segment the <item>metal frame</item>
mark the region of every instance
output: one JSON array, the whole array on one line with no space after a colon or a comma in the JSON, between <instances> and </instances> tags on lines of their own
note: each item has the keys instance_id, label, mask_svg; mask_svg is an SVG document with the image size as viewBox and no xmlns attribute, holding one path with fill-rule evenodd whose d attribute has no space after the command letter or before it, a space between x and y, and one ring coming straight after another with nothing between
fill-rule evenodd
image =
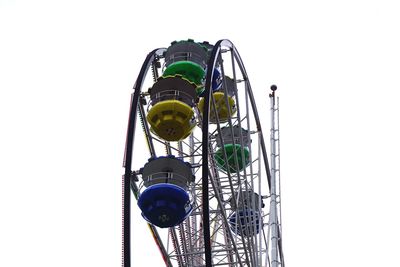
<instances>
[{"instance_id":1,"label":"metal frame","mask_svg":"<svg viewBox=\"0 0 400 267\"><path fill-rule=\"evenodd\" d=\"M130 212L131 206L130 189L138 198L140 178L137 171L133 169L133 150L136 120L138 115L142 122L142 128L151 156L173 154L191 163L197 180L188 188L193 196L193 212L181 225L167 229L159 229L149 224L151 232L167 266L194 267L207 266L248 266L261 267L268 266L275 261L284 266L280 235L271 245L268 238L281 234L280 225L271 223L271 218L280 217L262 212L261 201L267 197L271 197L271 204L276 175L273 168L271 174L260 122L249 80L241 58L233 44L228 40L220 40L215 44L208 62L205 81L204 110L202 114L195 107L198 120L198 126L188 139L178 142L168 142L160 139L151 132L145 118L147 110L144 106L148 101L149 95L141 91L148 69L152 68L153 80L157 79L163 60L164 48L154 50L147 56L134 87L135 91L132 96L124 161L125 173L123 181L123 267L131 267L130 250ZM222 126L229 127L233 136L233 126L237 125L247 129L253 143L250 147L250 165L239 173L231 173L229 169L225 172L220 170L215 162L214 153L217 145L216 138ZM237 106L237 113L224 122L219 121L217 109L218 105L212 93L211 84L214 69L220 65L222 75L229 73L235 81L235 93L233 97ZM240 200L244 204L241 193L253 189L259 196L257 208L253 200L252 208L260 211L260 232L256 234L256 225L252 228L242 228L241 220L237 220L241 231L239 235L233 233L230 228L229 217L237 208ZM241 145L242 160L245 164L242 137L241 135L238 142L232 138L232 143ZM270 260L275 243L279 260ZM210 124L209 120L211 113L216 119L217 124ZM234 152L235 167L239 169L239 160ZM219 133L219 143L224 145L224 140ZM232 206L228 199L237 196ZM227 91L225 91L225 103L229 103ZM263 225L268 226L266 235ZM224 150L224 158L227 163L227 156ZM268 179L265 187L263 179ZM275 155L274 164L278 160Z\"/></svg>"}]
</instances>

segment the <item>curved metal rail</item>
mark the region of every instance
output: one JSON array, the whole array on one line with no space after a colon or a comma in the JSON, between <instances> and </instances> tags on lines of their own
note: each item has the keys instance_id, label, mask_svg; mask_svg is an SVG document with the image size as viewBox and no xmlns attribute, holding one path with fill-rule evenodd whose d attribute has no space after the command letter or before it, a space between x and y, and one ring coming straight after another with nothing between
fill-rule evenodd
<instances>
[{"instance_id":1,"label":"curved metal rail","mask_svg":"<svg viewBox=\"0 0 400 267\"><path fill-rule=\"evenodd\" d=\"M135 176L132 172L132 162L133 142L135 133L137 117L137 111L140 111L139 102L142 86L147 73L154 63L156 58L166 50L165 48L160 48L154 50L148 54L141 68L140 72L133 88L134 92L131 97L131 101L127 131L126 142L123 165L125 172L123 178L123 191L122 196L123 200L122 223L122 267L131 267L131 198L130 191L132 190L135 196L137 197L138 190L136 184L130 180ZM167 267L172 266L165 249L160 239L156 228L150 224L148 224L156 243L160 249L162 255ZM150 142L147 143L150 147ZM150 148L151 151L155 150Z\"/></svg>"}]
</instances>

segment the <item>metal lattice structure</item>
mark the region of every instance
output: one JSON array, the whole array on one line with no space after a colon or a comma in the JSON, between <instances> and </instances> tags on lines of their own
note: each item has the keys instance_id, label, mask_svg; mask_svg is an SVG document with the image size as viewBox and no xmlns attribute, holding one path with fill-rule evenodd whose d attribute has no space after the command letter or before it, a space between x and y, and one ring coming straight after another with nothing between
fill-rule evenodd
<instances>
[{"instance_id":1,"label":"metal lattice structure","mask_svg":"<svg viewBox=\"0 0 400 267\"><path fill-rule=\"evenodd\" d=\"M193 176L184 187L190 197L190 214L180 223L171 227L160 228L149 222L149 228L160 250L166 266L192 267L231 266L277 267L285 265L283 260L280 202L280 174L279 115L278 100L275 94L276 86L270 95L271 103L271 166L268 160L266 147L253 93L244 65L236 48L229 40L220 40L214 46L202 42L202 47L207 47L207 60L203 66L205 71L203 85L194 87L203 89L199 97L194 97L194 103L190 107L193 111L193 119L189 122L195 124L189 135L176 141L169 141L156 134L149 119L152 107L163 101L174 106L180 101L190 104L178 90L154 95L145 88L160 80L170 78L183 78L179 75L171 76L164 75L169 58L166 48L156 49L149 53L142 67L134 87L131 104L124 161L125 172L123 180L123 257L122 266L131 267L130 245L131 235L131 193L138 200L148 186L145 181L159 182L156 177L163 177L168 183L181 179L178 174L168 170L162 170L148 177L143 174L143 166L148 158L177 159L189 163ZM142 146L140 151L133 149L145 138L148 154L144 158ZM220 75L221 89L212 91L217 69ZM137 118L141 124L141 131L136 131Z\"/></svg>"}]
</instances>

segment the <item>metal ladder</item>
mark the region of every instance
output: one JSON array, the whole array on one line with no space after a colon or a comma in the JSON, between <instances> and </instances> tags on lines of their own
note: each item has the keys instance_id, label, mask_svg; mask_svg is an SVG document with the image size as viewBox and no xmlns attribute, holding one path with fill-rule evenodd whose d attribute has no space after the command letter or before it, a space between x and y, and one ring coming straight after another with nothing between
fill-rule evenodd
<instances>
[{"instance_id":1,"label":"metal ladder","mask_svg":"<svg viewBox=\"0 0 400 267\"><path fill-rule=\"evenodd\" d=\"M281 215L281 206L280 161L280 143L279 120L279 97L276 96L275 92L277 88L274 84L271 88L272 91L269 96L270 98L270 107L271 119L270 138L271 178L270 201L270 210L268 228L268 245L270 257L269 267L274 267L285 266L282 249L282 238Z\"/></svg>"}]
</instances>

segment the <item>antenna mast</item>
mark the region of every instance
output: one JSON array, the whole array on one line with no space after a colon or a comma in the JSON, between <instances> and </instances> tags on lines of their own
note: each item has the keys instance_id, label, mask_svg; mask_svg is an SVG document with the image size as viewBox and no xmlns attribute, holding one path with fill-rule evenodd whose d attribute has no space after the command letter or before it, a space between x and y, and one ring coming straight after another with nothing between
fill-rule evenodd
<instances>
[{"instance_id":1,"label":"antenna mast","mask_svg":"<svg viewBox=\"0 0 400 267\"><path fill-rule=\"evenodd\" d=\"M270 136L271 179L270 198L270 213L268 230L268 234L271 238L270 251L271 262L269 266L274 267L285 266L282 249L281 213L280 175L280 143L279 120L279 97L277 97L275 93L277 89L276 85L271 85L270 102L271 123Z\"/></svg>"}]
</instances>

